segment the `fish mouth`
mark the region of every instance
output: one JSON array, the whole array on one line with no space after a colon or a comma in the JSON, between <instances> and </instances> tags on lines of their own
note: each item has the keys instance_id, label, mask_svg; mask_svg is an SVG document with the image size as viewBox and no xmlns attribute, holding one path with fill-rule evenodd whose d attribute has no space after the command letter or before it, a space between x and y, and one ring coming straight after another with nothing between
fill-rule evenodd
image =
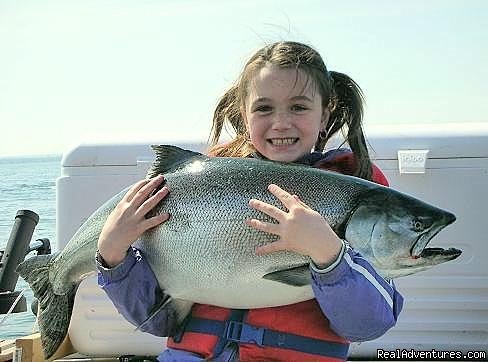
<instances>
[{"instance_id":1,"label":"fish mouth","mask_svg":"<svg viewBox=\"0 0 488 362\"><path fill-rule=\"evenodd\" d=\"M452 214L447 212L443 219L437 222L437 225L434 225L425 232L419 236L419 237L413 245L410 251L411 257L415 259L422 257L426 257L431 258L435 256L439 256L450 257L455 258L461 254L461 250L454 248L444 249L439 247L427 248L426 247L433 237L434 237L444 228L455 221L456 217Z\"/></svg>"},{"instance_id":2,"label":"fish mouth","mask_svg":"<svg viewBox=\"0 0 488 362\"><path fill-rule=\"evenodd\" d=\"M432 258L440 256L442 258L451 260L458 257L462 252L461 250L454 248L444 249L439 247L435 247L433 248L424 248L421 253L420 256L422 258Z\"/></svg>"}]
</instances>

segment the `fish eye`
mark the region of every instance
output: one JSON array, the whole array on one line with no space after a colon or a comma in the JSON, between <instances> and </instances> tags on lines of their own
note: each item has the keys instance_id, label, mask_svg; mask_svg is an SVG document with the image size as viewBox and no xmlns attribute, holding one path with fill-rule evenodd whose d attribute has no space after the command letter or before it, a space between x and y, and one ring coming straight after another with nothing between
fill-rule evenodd
<instances>
[{"instance_id":1,"label":"fish eye","mask_svg":"<svg viewBox=\"0 0 488 362\"><path fill-rule=\"evenodd\" d=\"M416 216L412 215L410 221L410 229L414 231L415 232L421 232L431 228L435 221L433 217L426 215L421 215L423 216L418 215Z\"/></svg>"},{"instance_id":2,"label":"fish eye","mask_svg":"<svg viewBox=\"0 0 488 362\"><path fill-rule=\"evenodd\" d=\"M425 228L424 222L418 218L413 218L411 222L412 229L417 232L423 231Z\"/></svg>"}]
</instances>

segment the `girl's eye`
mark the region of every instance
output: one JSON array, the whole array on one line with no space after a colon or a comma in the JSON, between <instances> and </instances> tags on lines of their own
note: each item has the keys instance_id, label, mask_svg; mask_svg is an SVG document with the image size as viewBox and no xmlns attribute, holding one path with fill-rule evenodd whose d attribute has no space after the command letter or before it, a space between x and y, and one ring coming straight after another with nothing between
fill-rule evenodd
<instances>
[{"instance_id":1,"label":"girl's eye","mask_svg":"<svg viewBox=\"0 0 488 362\"><path fill-rule=\"evenodd\" d=\"M269 112L273 109L269 106L263 105L261 106L259 106L254 109L254 112L259 112L264 113Z\"/></svg>"},{"instance_id":2,"label":"girl's eye","mask_svg":"<svg viewBox=\"0 0 488 362\"><path fill-rule=\"evenodd\" d=\"M292 111L299 112L307 110L308 108L302 105L293 105L292 107Z\"/></svg>"}]
</instances>

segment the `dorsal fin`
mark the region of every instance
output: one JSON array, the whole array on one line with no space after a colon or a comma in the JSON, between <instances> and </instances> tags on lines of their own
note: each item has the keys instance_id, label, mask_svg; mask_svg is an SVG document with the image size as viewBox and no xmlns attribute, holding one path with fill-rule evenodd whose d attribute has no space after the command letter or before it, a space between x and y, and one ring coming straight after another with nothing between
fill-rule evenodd
<instances>
[{"instance_id":1,"label":"dorsal fin","mask_svg":"<svg viewBox=\"0 0 488 362\"><path fill-rule=\"evenodd\" d=\"M170 145L152 145L151 147L155 153L156 157L152 165L147 174L147 178L151 178L159 174L163 174L169 170L175 167L179 164L186 161L191 158L195 157L199 157L204 156L200 153L183 149L176 146Z\"/></svg>"}]
</instances>

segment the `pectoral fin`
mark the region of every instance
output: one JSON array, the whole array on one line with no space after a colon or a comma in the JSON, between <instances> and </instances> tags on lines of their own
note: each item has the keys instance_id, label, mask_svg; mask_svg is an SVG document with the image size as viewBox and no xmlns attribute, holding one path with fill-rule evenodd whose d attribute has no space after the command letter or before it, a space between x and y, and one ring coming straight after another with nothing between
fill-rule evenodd
<instances>
[{"instance_id":1,"label":"pectoral fin","mask_svg":"<svg viewBox=\"0 0 488 362\"><path fill-rule=\"evenodd\" d=\"M288 285L300 287L300 286L311 285L311 273L309 269L309 265L307 264L301 266L283 270L281 270L264 275L263 278L274 281L283 283Z\"/></svg>"}]
</instances>

